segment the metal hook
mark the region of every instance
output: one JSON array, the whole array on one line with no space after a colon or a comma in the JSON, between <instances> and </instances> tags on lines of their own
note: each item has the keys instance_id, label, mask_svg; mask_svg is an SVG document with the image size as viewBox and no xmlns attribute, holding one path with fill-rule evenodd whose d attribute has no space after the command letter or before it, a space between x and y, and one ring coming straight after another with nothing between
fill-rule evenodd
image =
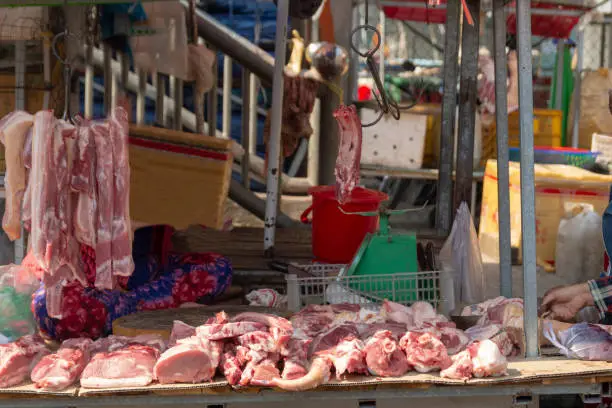
<instances>
[{"instance_id":1,"label":"metal hook","mask_svg":"<svg viewBox=\"0 0 612 408\"><path fill-rule=\"evenodd\" d=\"M370 127L378 123L385 114L390 114L394 119L399 120L400 116L400 112L398 104L391 98L387 94L384 88L384 80L380 78L380 72L374 59L374 54L380 49L382 37L378 29L368 24L366 18L366 23L355 28L351 34L351 49L360 56L366 59L366 68L370 73L374 81L375 88L373 94L378 106L380 110L378 117L371 122L366 124L362 123L362 127ZM369 49L365 52L360 51L356 44L354 37L356 33L361 30L371 31L378 37L374 47Z\"/></svg>"},{"instance_id":2,"label":"metal hook","mask_svg":"<svg viewBox=\"0 0 612 408\"><path fill-rule=\"evenodd\" d=\"M73 124L74 122L70 110L71 87L72 71L71 61L67 58L61 58L57 49L57 43L60 38L69 38L67 37L79 38L71 33L66 28L64 32L58 33L53 39L51 49L58 61L64 65L63 75L64 77L64 112L62 116L62 119Z\"/></svg>"}]
</instances>

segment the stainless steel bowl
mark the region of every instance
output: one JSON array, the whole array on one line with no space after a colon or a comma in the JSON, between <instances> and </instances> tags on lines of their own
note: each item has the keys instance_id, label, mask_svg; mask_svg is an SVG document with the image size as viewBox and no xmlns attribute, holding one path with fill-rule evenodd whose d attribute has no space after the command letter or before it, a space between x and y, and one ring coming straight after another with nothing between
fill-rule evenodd
<instances>
[{"instance_id":1,"label":"stainless steel bowl","mask_svg":"<svg viewBox=\"0 0 612 408\"><path fill-rule=\"evenodd\" d=\"M305 54L306 60L314 67L324 80L331 80L345 74L348 70L349 62L348 53L344 48L332 43L324 42L318 42L312 43L307 47Z\"/></svg>"},{"instance_id":2,"label":"stainless steel bowl","mask_svg":"<svg viewBox=\"0 0 612 408\"><path fill-rule=\"evenodd\" d=\"M451 315L451 320L455 323L458 329L462 330L466 330L476 325L481 316L467 316L453 315L452 317Z\"/></svg>"}]
</instances>

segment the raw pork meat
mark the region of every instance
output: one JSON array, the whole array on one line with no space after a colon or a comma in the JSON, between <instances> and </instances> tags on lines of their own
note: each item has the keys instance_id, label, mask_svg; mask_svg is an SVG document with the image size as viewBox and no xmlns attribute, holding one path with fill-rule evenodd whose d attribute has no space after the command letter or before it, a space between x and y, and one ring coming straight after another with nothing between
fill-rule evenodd
<instances>
[{"instance_id":1,"label":"raw pork meat","mask_svg":"<svg viewBox=\"0 0 612 408\"><path fill-rule=\"evenodd\" d=\"M0 388L5 388L18 385L25 381L29 374L33 366L37 363L40 358L48 352L42 339L37 336L24 336L15 342L7 344L0 345Z\"/></svg>"},{"instance_id":2,"label":"raw pork meat","mask_svg":"<svg viewBox=\"0 0 612 408\"><path fill-rule=\"evenodd\" d=\"M403 305L385 300L382 305L381 310L385 317L387 321L403 324L405 329L408 328L412 328L414 325L414 319L413 312L411 308Z\"/></svg>"},{"instance_id":3,"label":"raw pork meat","mask_svg":"<svg viewBox=\"0 0 612 408\"><path fill-rule=\"evenodd\" d=\"M439 375L443 378L446 378L462 380L467 380L471 378L473 373L473 367L472 358L470 350L465 350L451 357L452 365L446 369L442 370Z\"/></svg>"},{"instance_id":4,"label":"raw pork meat","mask_svg":"<svg viewBox=\"0 0 612 408\"><path fill-rule=\"evenodd\" d=\"M473 371L473 375L478 378L489 377L494 377L506 375L507 365L507 359L501 354L497 345L489 340L484 340L484 341L470 345L468 349L472 355Z\"/></svg>"},{"instance_id":5,"label":"raw pork meat","mask_svg":"<svg viewBox=\"0 0 612 408\"><path fill-rule=\"evenodd\" d=\"M254 322L263 324L269 327L269 329L273 336L279 348L287 344L293 332L293 327L290 321L281 317L267 314L252 312L247 312L236 315L232 320L232 322Z\"/></svg>"},{"instance_id":6,"label":"raw pork meat","mask_svg":"<svg viewBox=\"0 0 612 408\"><path fill-rule=\"evenodd\" d=\"M300 339L295 337L291 338L285 350L283 350L284 362L284 366L282 374L282 378L288 380L294 380L303 377L308 372L307 368L309 364L308 359L308 352L312 340L308 339Z\"/></svg>"},{"instance_id":7,"label":"raw pork meat","mask_svg":"<svg viewBox=\"0 0 612 408\"><path fill-rule=\"evenodd\" d=\"M90 349L93 342L89 339L85 338L79 339L72 339L64 341L59 349L56 353L48 355L42 358L32 371L31 378L37 388L48 390L62 390L70 386L76 382L89 361L90 355Z\"/></svg>"},{"instance_id":8,"label":"raw pork meat","mask_svg":"<svg viewBox=\"0 0 612 408\"><path fill-rule=\"evenodd\" d=\"M360 339L349 337L344 339L335 347L333 352L329 356L334 366L337 379L341 379L345 373L360 374L368 374L368 367L366 363L364 351L365 345Z\"/></svg>"},{"instance_id":9,"label":"raw pork meat","mask_svg":"<svg viewBox=\"0 0 612 408\"><path fill-rule=\"evenodd\" d=\"M314 311L310 312L303 310L291 317L291 322L295 331L298 331L309 337L313 338L330 328L334 321L335 314L331 311Z\"/></svg>"},{"instance_id":10,"label":"raw pork meat","mask_svg":"<svg viewBox=\"0 0 612 408\"><path fill-rule=\"evenodd\" d=\"M224 347L224 352L221 359L220 368L222 373L225 377L229 384L233 386L238 385L242 376L242 366L236 355L236 345L232 343L226 343Z\"/></svg>"},{"instance_id":11,"label":"raw pork meat","mask_svg":"<svg viewBox=\"0 0 612 408\"><path fill-rule=\"evenodd\" d=\"M396 339L390 331L384 330L376 332L366 343L364 350L367 367L369 372L373 375L384 377L395 377L404 375L410 368L404 354L400 348Z\"/></svg>"},{"instance_id":12,"label":"raw pork meat","mask_svg":"<svg viewBox=\"0 0 612 408\"><path fill-rule=\"evenodd\" d=\"M315 388L320 385L328 381L330 377L330 372L332 364L327 357L315 357L307 374L299 379L287 380L276 377L260 384L263 386L275 386L282 389L290 391L303 391Z\"/></svg>"},{"instance_id":13,"label":"raw pork meat","mask_svg":"<svg viewBox=\"0 0 612 408\"><path fill-rule=\"evenodd\" d=\"M243 322L235 322L222 324L216 323L202 325L196 328L197 335L208 340L221 340L235 338L250 332L257 331L264 331L268 328L265 324L245 321Z\"/></svg>"},{"instance_id":14,"label":"raw pork meat","mask_svg":"<svg viewBox=\"0 0 612 408\"><path fill-rule=\"evenodd\" d=\"M71 185L72 189L78 193L77 203L74 213L74 236L79 242L95 249L97 238L96 228L97 216L96 159L96 150L94 138L90 125L84 122L78 129L75 157L72 174Z\"/></svg>"},{"instance_id":15,"label":"raw pork meat","mask_svg":"<svg viewBox=\"0 0 612 408\"><path fill-rule=\"evenodd\" d=\"M2 224L4 230L11 241L18 239L21 235L21 212L23 196L26 188L26 170L23 160L23 152L27 134L33 124L33 117L29 113L21 111L15 111L4 117L0 122L0 141L5 147L6 175L5 173L6 206Z\"/></svg>"},{"instance_id":16,"label":"raw pork meat","mask_svg":"<svg viewBox=\"0 0 612 408\"><path fill-rule=\"evenodd\" d=\"M96 169L97 199L97 228L96 253L96 279L95 284L96 288L101 290L114 288L111 242L112 240L112 229L114 197L114 183L113 179L114 165L112 152L113 150L112 142L108 123L103 123L93 122L91 125L91 131L94 137L94 141L96 148Z\"/></svg>"},{"instance_id":17,"label":"raw pork meat","mask_svg":"<svg viewBox=\"0 0 612 408\"><path fill-rule=\"evenodd\" d=\"M600 327L601 326L585 323L582 323L571 326L570 328L555 335L552 325L548 324L544 332L545 337L550 340L552 344L560 349L561 353L571 358L586 360L612 361L612 334Z\"/></svg>"},{"instance_id":18,"label":"raw pork meat","mask_svg":"<svg viewBox=\"0 0 612 408\"><path fill-rule=\"evenodd\" d=\"M111 243L112 270L114 275L125 277L129 276L133 273L134 267L132 256L132 231L129 207L130 177L128 150L128 114L123 108L116 108L109 118L110 137L113 165L112 169L113 175L113 191Z\"/></svg>"},{"instance_id":19,"label":"raw pork meat","mask_svg":"<svg viewBox=\"0 0 612 408\"><path fill-rule=\"evenodd\" d=\"M154 376L161 384L180 383L198 383L212 380L221 359L221 354L223 350L223 343L216 341L208 341L197 336L193 336L185 339L179 340L177 345L169 349L161 355L154 368Z\"/></svg>"},{"instance_id":20,"label":"raw pork meat","mask_svg":"<svg viewBox=\"0 0 612 408\"><path fill-rule=\"evenodd\" d=\"M491 324L484 326L479 326L479 325L468 328L465 332L470 342L481 341L492 338L501 332L502 328L500 324Z\"/></svg>"},{"instance_id":21,"label":"raw pork meat","mask_svg":"<svg viewBox=\"0 0 612 408\"><path fill-rule=\"evenodd\" d=\"M153 381L154 375L154 368L159 355L159 350L153 347L142 345L131 345L119 350L106 353L99 353L94 356L84 370L81 377L81 386L85 388L120 388L141 387L149 385Z\"/></svg>"},{"instance_id":22,"label":"raw pork meat","mask_svg":"<svg viewBox=\"0 0 612 408\"><path fill-rule=\"evenodd\" d=\"M362 140L362 129L360 119L356 109L353 105L347 107L340 105L334 112L334 116L338 124L340 132L339 137L339 149L335 167L336 187L336 195L339 202L343 203L348 200L354 187L359 184Z\"/></svg>"},{"instance_id":23,"label":"raw pork meat","mask_svg":"<svg viewBox=\"0 0 612 408\"><path fill-rule=\"evenodd\" d=\"M183 339L196 335L196 328L185 323L181 321L176 320L173 322L173 326L168 345L169 348L177 344L177 341Z\"/></svg>"},{"instance_id":24,"label":"raw pork meat","mask_svg":"<svg viewBox=\"0 0 612 408\"><path fill-rule=\"evenodd\" d=\"M417 371L423 373L439 370L443 370L449 367L452 363L445 346L437 337L429 333L425 333L407 332L400 341L400 346L406 354L407 362Z\"/></svg>"}]
</instances>

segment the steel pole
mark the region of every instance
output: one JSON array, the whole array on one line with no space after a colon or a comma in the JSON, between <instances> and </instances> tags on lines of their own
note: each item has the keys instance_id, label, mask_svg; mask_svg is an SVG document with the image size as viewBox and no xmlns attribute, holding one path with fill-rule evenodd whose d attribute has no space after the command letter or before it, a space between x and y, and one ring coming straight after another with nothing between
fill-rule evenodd
<instances>
[{"instance_id":1,"label":"steel pole","mask_svg":"<svg viewBox=\"0 0 612 408\"><path fill-rule=\"evenodd\" d=\"M436 227L439 234L444 235L449 234L453 217L452 210L453 183L452 176L453 171L454 141L457 91L457 78L459 35L460 1L450 1L447 8L447 19L445 35L445 43L443 85L443 97L441 115L440 154L436 214Z\"/></svg>"},{"instance_id":2,"label":"steel pole","mask_svg":"<svg viewBox=\"0 0 612 408\"><path fill-rule=\"evenodd\" d=\"M477 86L478 64L479 28L480 0L467 0L467 4L474 20L474 25L469 25L464 15L462 35L462 49L460 73L459 112L459 128L457 146L457 155L456 176L453 207L456 211L462 202L470 203L471 199L473 165L474 161L474 144Z\"/></svg>"},{"instance_id":3,"label":"steel pole","mask_svg":"<svg viewBox=\"0 0 612 408\"><path fill-rule=\"evenodd\" d=\"M583 65L584 35L584 30L579 28L576 37L576 45L577 61L575 78L574 82L573 99L573 106L574 110L573 114L572 139L572 147L577 148L579 144L580 130L581 100L581 85Z\"/></svg>"},{"instance_id":4,"label":"steel pole","mask_svg":"<svg viewBox=\"0 0 612 408\"><path fill-rule=\"evenodd\" d=\"M289 0L278 0L277 5L275 52L271 117L270 137L268 147L267 188L264 233L264 250L267 255L272 255L274 251L276 222L278 207L278 193L281 168L280 169L282 112L284 80L284 73L289 5Z\"/></svg>"},{"instance_id":5,"label":"steel pole","mask_svg":"<svg viewBox=\"0 0 612 408\"><path fill-rule=\"evenodd\" d=\"M497 154L498 203L499 241L500 283L501 295L508 298L512 298L512 273L509 186L509 162L508 139L507 92L507 69L506 46L506 19L504 6L505 0L493 0L494 59L495 67L495 100L496 122Z\"/></svg>"},{"instance_id":6,"label":"steel pole","mask_svg":"<svg viewBox=\"0 0 612 408\"><path fill-rule=\"evenodd\" d=\"M533 91L531 33L531 13L529 0L516 0L517 29L518 81L519 89L520 151L521 214L522 234L522 246L524 293L524 323L526 342L526 351L527 357L537 357L539 353L538 340L537 283L536 244L535 190L534 161L533 110Z\"/></svg>"}]
</instances>

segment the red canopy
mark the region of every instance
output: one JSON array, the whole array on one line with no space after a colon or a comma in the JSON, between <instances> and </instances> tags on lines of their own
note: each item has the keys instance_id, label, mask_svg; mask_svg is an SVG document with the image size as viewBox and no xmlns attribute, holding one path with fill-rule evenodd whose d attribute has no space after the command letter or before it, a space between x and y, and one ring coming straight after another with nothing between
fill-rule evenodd
<instances>
[{"instance_id":1,"label":"red canopy","mask_svg":"<svg viewBox=\"0 0 612 408\"><path fill-rule=\"evenodd\" d=\"M388 6L383 6L383 10L387 17L401 20L440 24L446 22L446 11L445 7L433 7L427 6L427 0L405 0L407 4L418 2L422 2L424 6L410 7ZM532 35L550 38L567 38L579 20L579 16L573 16L549 14L543 15L532 13ZM554 2L536 1L532 1L531 5L532 9L559 10L567 11L572 10L584 12L589 11L588 7L569 5L560 5ZM510 13L507 17L507 28L509 34L516 34L516 13ZM441 0L440 3L446 5L446 0ZM514 2L509 6L514 10Z\"/></svg>"}]
</instances>

